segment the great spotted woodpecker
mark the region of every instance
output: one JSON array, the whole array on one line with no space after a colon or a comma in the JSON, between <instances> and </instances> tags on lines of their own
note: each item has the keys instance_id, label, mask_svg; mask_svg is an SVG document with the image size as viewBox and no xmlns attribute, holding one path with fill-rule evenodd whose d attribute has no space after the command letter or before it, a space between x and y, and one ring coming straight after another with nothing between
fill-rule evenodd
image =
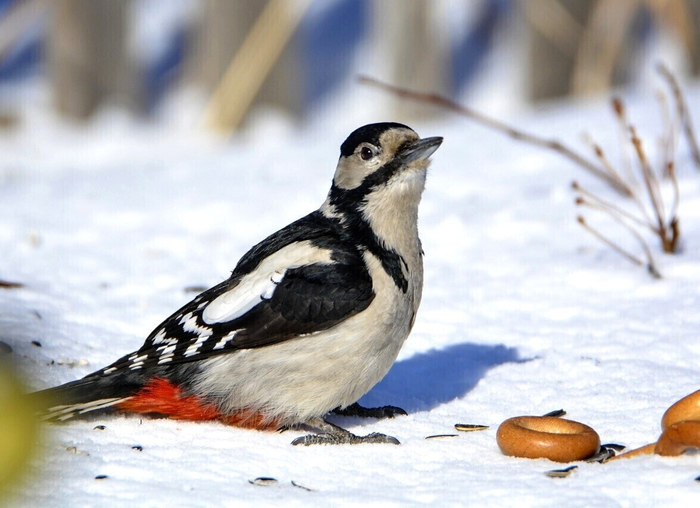
<instances>
[{"instance_id":1,"label":"great spotted woodpecker","mask_svg":"<svg viewBox=\"0 0 700 508\"><path fill-rule=\"evenodd\" d=\"M151 413L187 420L219 420L238 426L266 429L305 425L318 432L296 439L293 444L378 442L399 444L395 438L377 433L359 437L323 419L330 412L380 417L404 413L402 409L389 406L372 410L360 407L355 402L387 374L414 323L423 287L422 249L417 226L418 210L430 157L443 141L440 137L422 139L409 127L396 123L377 123L358 128L345 140L329 194L320 208L266 238L243 256L227 280L202 293L161 323L148 337L140 349L79 380L37 393L37 398L46 401L43 417L48 420L65 420L97 411Z\"/></svg>"}]
</instances>

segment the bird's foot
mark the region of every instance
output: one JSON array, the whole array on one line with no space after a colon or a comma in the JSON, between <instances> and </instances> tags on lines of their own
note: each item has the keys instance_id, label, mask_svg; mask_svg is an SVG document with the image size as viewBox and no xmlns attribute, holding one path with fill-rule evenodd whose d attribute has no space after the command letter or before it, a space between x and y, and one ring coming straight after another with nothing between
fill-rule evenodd
<instances>
[{"instance_id":1,"label":"bird's foot","mask_svg":"<svg viewBox=\"0 0 700 508\"><path fill-rule=\"evenodd\" d=\"M374 408L367 408L362 406L357 403L354 403L343 409L337 408L332 412L337 415L350 417L373 418L380 419L389 418L393 418L396 416L403 416L407 415L406 411L401 408L394 406L385 406Z\"/></svg>"},{"instance_id":2,"label":"bird's foot","mask_svg":"<svg viewBox=\"0 0 700 508\"><path fill-rule=\"evenodd\" d=\"M374 433L364 436L359 436L319 418L308 423L309 426L319 429L321 434L312 434L300 437L292 441L291 445L302 445L307 446L317 444L331 445L346 444L360 444L369 443L392 444L398 445L401 443L394 437L379 433Z\"/></svg>"},{"instance_id":3,"label":"bird's foot","mask_svg":"<svg viewBox=\"0 0 700 508\"><path fill-rule=\"evenodd\" d=\"M401 443L394 437L379 433L374 433L364 436L358 436L348 432L347 434L312 434L300 437L292 441L292 445L302 445L307 446L317 444L329 445L348 444L359 444L370 443L393 444L398 445Z\"/></svg>"}]
</instances>

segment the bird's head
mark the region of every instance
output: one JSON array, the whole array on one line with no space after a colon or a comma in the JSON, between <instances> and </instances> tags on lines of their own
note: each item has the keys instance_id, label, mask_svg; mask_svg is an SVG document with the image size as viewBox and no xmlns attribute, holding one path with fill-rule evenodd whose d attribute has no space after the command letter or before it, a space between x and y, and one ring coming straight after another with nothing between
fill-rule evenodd
<instances>
[{"instance_id":1,"label":"bird's head","mask_svg":"<svg viewBox=\"0 0 700 508\"><path fill-rule=\"evenodd\" d=\"M383 213L390 212L403 213L408 208L417 208L422 193L424 189L426 172L429 164L429 158L442 142L443 138L435 137L421 139L415 131L405 125L397 123L377 123L363 126L354 131L341 146L341 152L332 187L323 209L327 215L346 215L359 212L366 217L372 213L372 209L381 208Z\"/></svg>"},{"instance_id":2,"label":"bird's head","mask_svg":"<svg viewBox=\"0 0 700 508\"><path fill-rule=\"evenodd\" d=\"M389 186L407 179L417 178L423 181L429 162L429 156L441 145L442 137L435 137L422 139L410 128L400 123L377 123L364 126L354 130L341 146L341 153L333 183L336 188L348 191L362 188L367 191L382 186Z\"/></svg>"}]
</instances>

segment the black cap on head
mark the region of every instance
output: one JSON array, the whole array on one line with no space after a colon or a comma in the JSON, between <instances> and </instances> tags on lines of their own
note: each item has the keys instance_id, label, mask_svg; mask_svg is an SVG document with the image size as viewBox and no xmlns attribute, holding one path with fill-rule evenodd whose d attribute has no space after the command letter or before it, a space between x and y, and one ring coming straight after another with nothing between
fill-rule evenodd
<instances>
[{"instance_id":1,"label":"black cap on head","mask_svg":"<svg viewBox=\"0 0 700 508\"><path fill-rule=\"evenodd\" d=\"M401 128L412 130L410 127L399 123L389 122L369 124L357 129L351 133L341 146L341 156L348 156L353 154L358 145L364 142L370 143L374 145L378 145L381 134L390 129Z\"/></svg>"}]
</instances>

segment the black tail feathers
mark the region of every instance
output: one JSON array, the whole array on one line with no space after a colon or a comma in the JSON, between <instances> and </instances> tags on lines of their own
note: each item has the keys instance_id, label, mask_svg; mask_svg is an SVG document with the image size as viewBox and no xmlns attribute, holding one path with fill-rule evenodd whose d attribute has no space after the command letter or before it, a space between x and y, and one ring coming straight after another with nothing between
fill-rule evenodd
<instances>
[{"instance_id":1,"label":"black tail feathers","mask_svg":"<svg viewBox=\"0 0 700 508\"><path fill-rule=\"evenodd\" d=\"M39 416L42 420L53 421L63 421L100 410L108 410L137 392L143 385L139 382L130 381L121 376L90 375L82 379L30 394L32 401L38 409Z\"/></svg>"}]
</instances>

